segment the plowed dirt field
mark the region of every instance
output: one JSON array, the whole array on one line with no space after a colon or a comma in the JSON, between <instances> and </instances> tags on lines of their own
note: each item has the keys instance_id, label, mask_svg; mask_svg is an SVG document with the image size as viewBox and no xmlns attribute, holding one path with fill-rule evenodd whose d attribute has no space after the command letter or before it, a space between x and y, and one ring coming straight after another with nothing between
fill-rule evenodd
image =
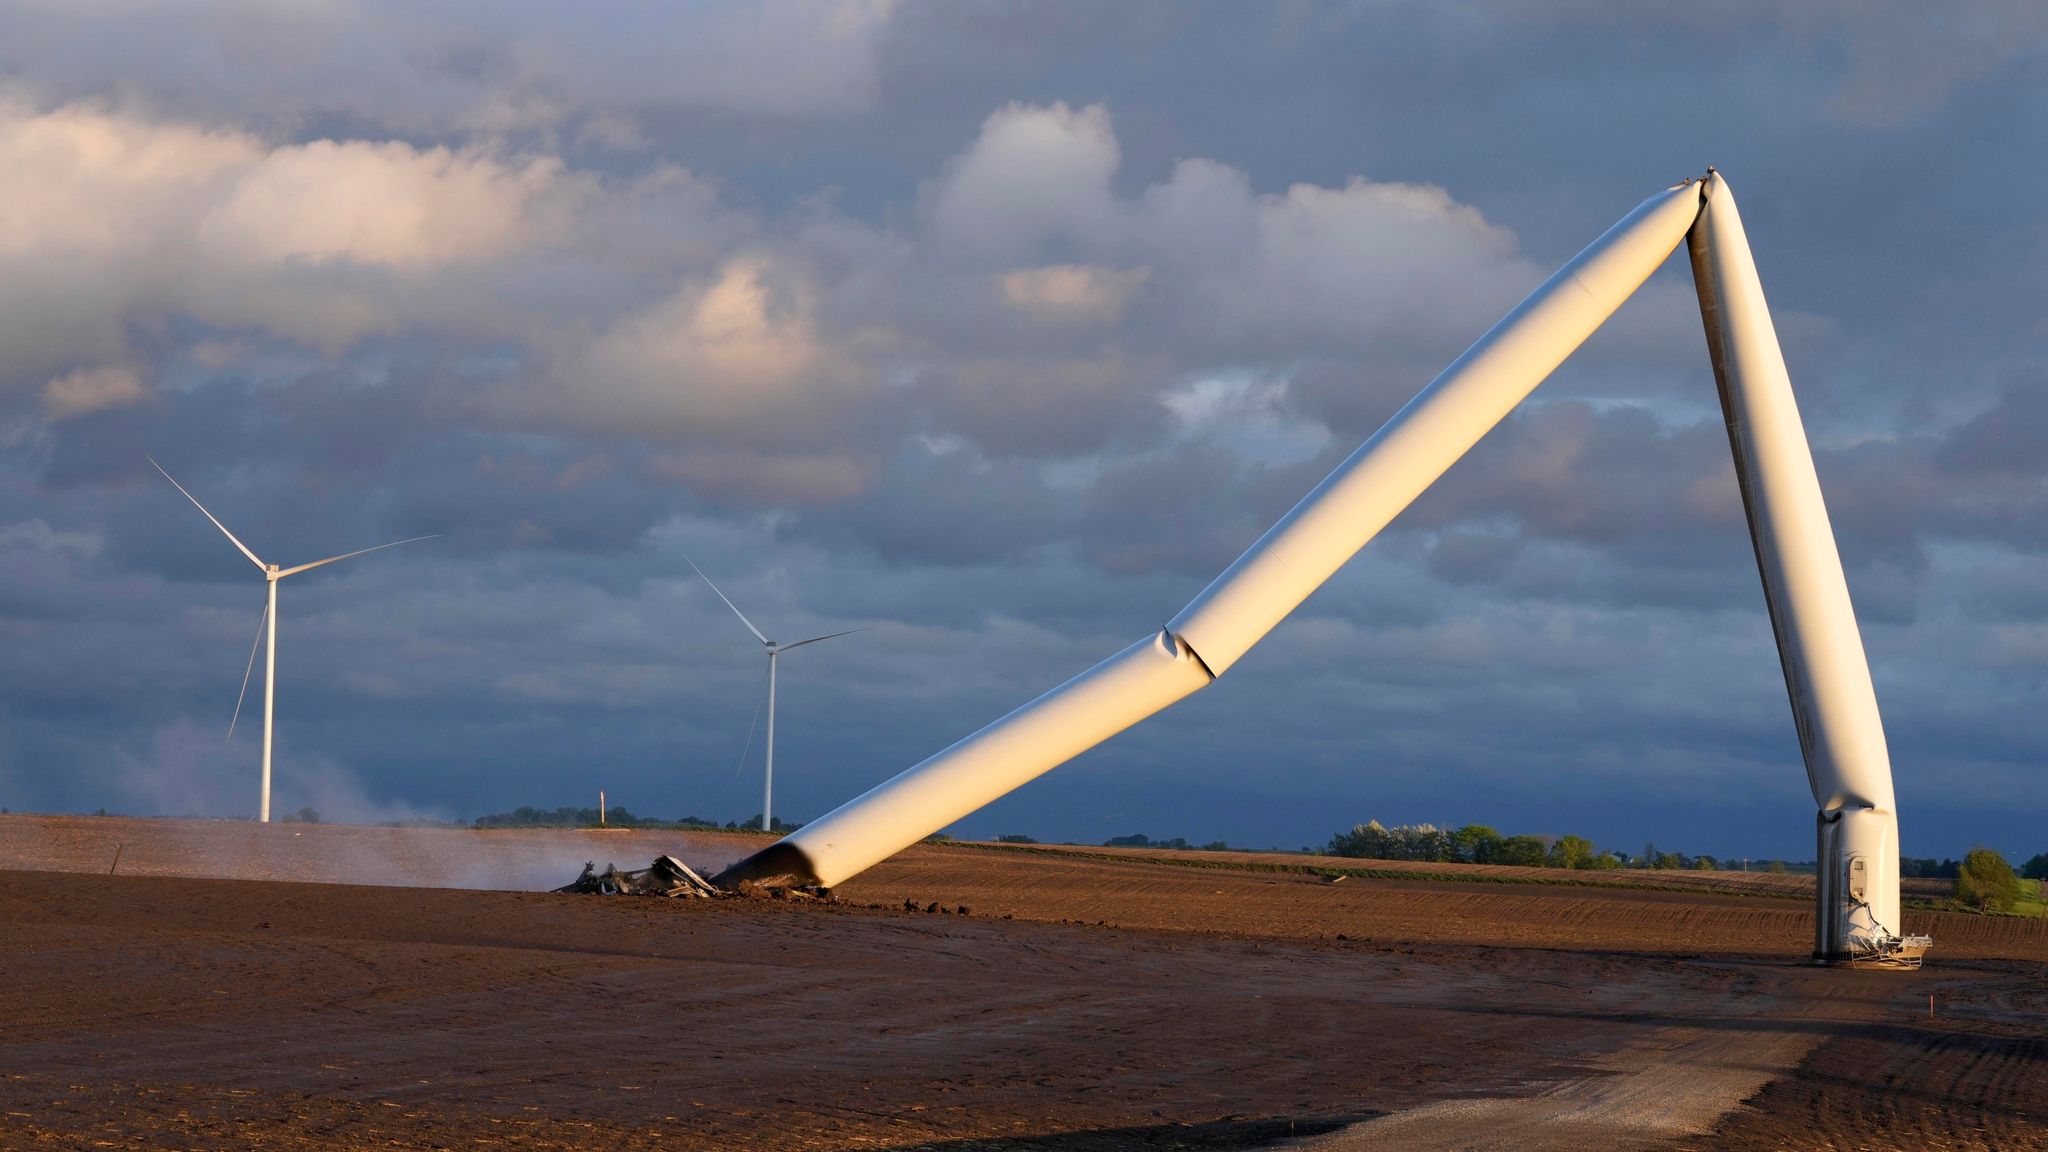
<instances>
[{"instance_id":1,"label":"plowed dirt field","mask_svg":"<svg viewBox=\"0 0 2048 1152\"><path fill-rule=\"evenodd\" d=\"M1929 968L1914 975L1809 968L1810 910L1786 879L1700 891L1562 885L1547 877L1345 878L1177 861L921 845L840 889L840 904L565 897L530 891L568 881L588 858L637 868L662 851L713 868L764 843L754 836L442 831L0 816L0 1079L0 1148L645 1148L649 1149L1598 1148L2048 1148L2048 937L2041 922L1926 913L1907 921L1938 940Z\"/></svg>"}]
</instances>

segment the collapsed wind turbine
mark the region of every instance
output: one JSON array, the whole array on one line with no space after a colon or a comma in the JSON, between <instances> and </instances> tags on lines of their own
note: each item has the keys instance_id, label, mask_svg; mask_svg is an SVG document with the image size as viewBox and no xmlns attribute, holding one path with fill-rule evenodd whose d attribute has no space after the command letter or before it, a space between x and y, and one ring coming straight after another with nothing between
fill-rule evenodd
<instances>
[{"instance_id":1,"label":"collapsed wind turbine","mask_svg":"<svg viewBox=\"0 0 2048 1152\"><path fill-rule=\"evenodd\" d=\"M283 578L338 561L416 541L433 538L436 534L405 539L286 568L264 562L235 536L153 458L146 456L150 463L190 501L264 574L268 588L267 603L259 625L258 642L262 641L267 631L266 674L264 689L264 723L259 821L268 823L271 794L277 606L277 585ZM255 660L255 647L252 643L252 650L228 733L232 736Z\"/></svg>"},{"instance_id":2,"label":"collapsed wind turbine","mask_svg":"<svg viewBox=\"0 0 2048 1152\"><path fill-rule=\"evenodd\" d=\"M713 882L727 887L744 880L835 886L1211 683L1233 665L1503 419L1646 281L1682 243L1686 247L1751 537L1816 813L1817 876L1814 959L1826 962L1917 968L1930 939L1905 933L1900 917L1899 830L1891 764L1869 667L1812 457L1750 246L1728 183L1710 167L1704 179L1689 179L1652 196L1560 269L1466 351L1157 632L725 870Z\"/></svg>"},{"instance_id":3,"label":"collapsed wind turbine","mask_svg":"<svg viewBox=\"0 0 2048 1152\"><path fill-rule=\"evenodd\" d=\"M768 663L767 714L764 797L761 825L762 831L771 831L776 689L776 661L781 652L866 630L872 625L814 637L789 644L778 644L766 637L685 554L686 562L765 647Z\"/></svg>"}]
</instances>

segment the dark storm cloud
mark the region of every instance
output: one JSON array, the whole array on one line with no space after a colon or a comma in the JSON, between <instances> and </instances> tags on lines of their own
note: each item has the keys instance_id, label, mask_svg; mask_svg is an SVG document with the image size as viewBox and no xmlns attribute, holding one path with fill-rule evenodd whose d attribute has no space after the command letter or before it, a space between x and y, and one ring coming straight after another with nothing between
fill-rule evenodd
<instances>
[{"instance_id":1,"label":"dark storm cloud","mask_svg":"<svg viewBox=\"0 0 2048 1152\"><path fill-rule=\"evenodd\" d=\"M779 738L787 812L816 814L1158 626L1521 295L1650 191L1716 162L1734 182L1785 344L1886 707L1912 852L1956 852L1976 838L2031 852L2018 828L2048 812L2033 717L2048 670L2043 285L2048 225L2028 190L2048 181L2048 27L2037 4L1984 2L1936 23L1904 3L1676 9L1589 1L1567 5L632 5L566 21L542 6L138 6L90 28L66 5L14 5L0 29L0 788L13 806L247 812L254 748L220 741L263 594L257 574L142 460L153 452L261 553L290 562L429 531L444 537L287 581L281 614L280 799L361 817L568 802L601 785L636 809L735 817L755 810L756 769L738 763L761 686L758 648L682 562L687 553L776 636L880 625L790 658ZM1358 818L1465 820L1765 856L1806 851L1797 755L1683 262L1663 273L1522 409L1219 685L967 823L967 829L1097 838L1131 830L1300 845Z\"/></svg>"},{"instance_id":2,"label":"dark storm cloud","mask_svg":"<svg viewBox=\"0 0 2048 1152\"><path fill-rule=\"evenodd\" d=\"M2001 395L1992 407L1956 428L1934 454L1934 463L1942 472L1961 477L1992 481L2004 478L2024 478L2039 473L2043 445L2048 442L2048 389L2040 377L2019 383Z\"/></svg>"}]
</instances>

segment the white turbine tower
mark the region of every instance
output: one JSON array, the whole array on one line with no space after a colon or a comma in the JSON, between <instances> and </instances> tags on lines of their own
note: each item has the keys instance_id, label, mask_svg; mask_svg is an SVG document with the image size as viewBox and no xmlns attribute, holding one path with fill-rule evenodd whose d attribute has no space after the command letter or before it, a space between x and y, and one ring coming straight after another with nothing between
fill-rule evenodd
<instances>
[{"instance_id":1,"label":"white turbine tower","mask_svg":"<svg viewBox=\"0 0 2048 1152\"><path fill-rule=\"evenodd\" d=\"M405 539L286 568L263 562L152 457L146 457L150 463L190 501L264 574L268 588L267 604L259 628L258 641L262 641L267 631L264 722L259 820L268 823L271 795L277 605L277 585L283 578L338 561L420 540L434 538L436 534ZM254 665L255 649L254 644L229 731L231 737Z\"/></svg>"},{"instance_id":2,"label":"white turbine tower","mask_svg":"<svg viewBox=\"0 0 2048 1152\"><path fill-rule=\"evenodd\" d=\"M768 663L767 728L766 732L764 800L761 827L764 832L772 830L772 803L777 657L784 651L870 629L872 625L814 637L789 644L778 644L766 637L685 554L686 562L765 647Z\"/></svg>"}]
</instances>

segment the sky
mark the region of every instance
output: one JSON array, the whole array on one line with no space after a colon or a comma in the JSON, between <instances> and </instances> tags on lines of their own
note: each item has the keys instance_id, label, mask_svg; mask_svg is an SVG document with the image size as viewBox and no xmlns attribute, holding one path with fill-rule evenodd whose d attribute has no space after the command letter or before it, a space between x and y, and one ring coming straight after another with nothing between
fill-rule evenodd
<instances>
[{"instance_id":1,"label":"sky","mask_svg":"<svg viewBox=\"0 0 2048 1152\"><path fill-rule=\"evenodd\" d=\"M1652 192L1717 165L1738 196L1806 419L1885 716L1908 855L2048 851L2048 566L2048 9L2033 1L1752 3L956 4L109 3L0 6L0 804L20 810L249 816L256 809L260 721L226 730L264 604L262 576L148 465L150 453L261 557L287 565L428 532L431 539L289 578L280 588L275 807L352 820L441 818L608 799L643 814L738 819L760 812L762 650L687 566L692 558L774 639L873 626L781 661L776 813L814 818L1158 628L1327 472L1548 273ZM1684 259L1670 263L1507 421L1218 683L952 828L1089 842L1132 833L1300 848L1369 818L1587 836L1606 847L1811 859L1812 812Z\"/></svg>"}]
</instances>

